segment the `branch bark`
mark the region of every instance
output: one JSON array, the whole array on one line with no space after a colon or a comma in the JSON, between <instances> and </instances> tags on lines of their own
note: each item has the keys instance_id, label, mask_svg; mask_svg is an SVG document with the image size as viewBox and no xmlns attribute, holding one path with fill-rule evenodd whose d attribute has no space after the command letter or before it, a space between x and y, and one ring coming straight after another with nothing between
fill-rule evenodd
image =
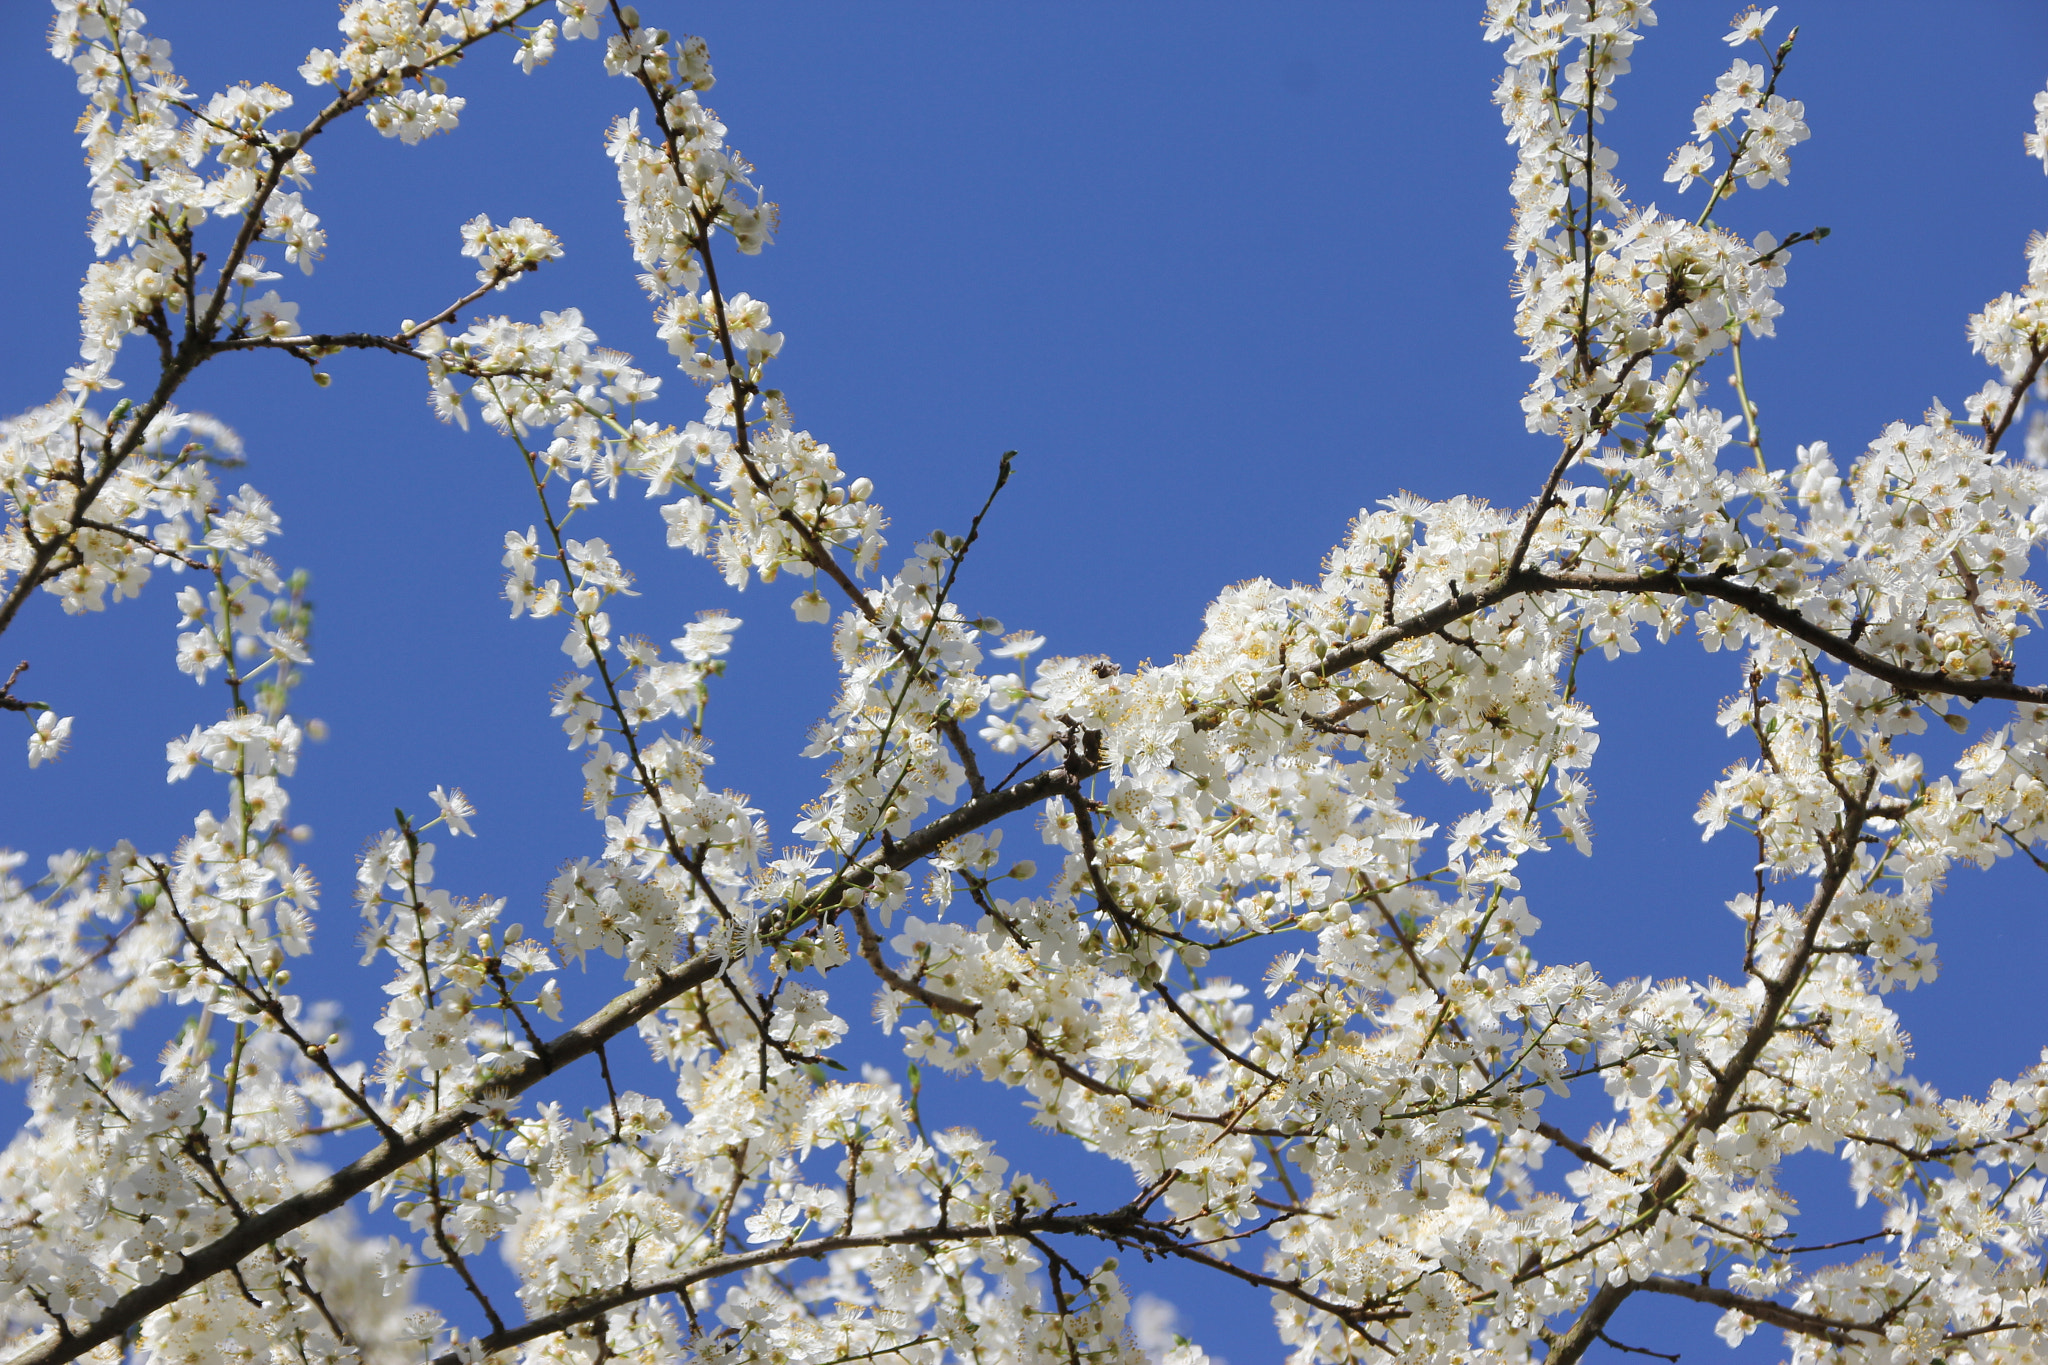
<instances>
[{"instance_id":1,"label":"branch bark","mask_svg":"<svg viewBox=\"0 0 2048 1365\"><path fill-rule=\"evenodd\" d=\"M1858 1344L1854 1333L1859 1330L1856 1324L1840 1322L1764 1300L1749 1299L1726 1289L1665 1277L1651 1276L1636 1287L1652 1292L1670 1295L1720 1307L1736 1309L1755 1320L1842 1346Z\"/></svg>"}]
</instances>

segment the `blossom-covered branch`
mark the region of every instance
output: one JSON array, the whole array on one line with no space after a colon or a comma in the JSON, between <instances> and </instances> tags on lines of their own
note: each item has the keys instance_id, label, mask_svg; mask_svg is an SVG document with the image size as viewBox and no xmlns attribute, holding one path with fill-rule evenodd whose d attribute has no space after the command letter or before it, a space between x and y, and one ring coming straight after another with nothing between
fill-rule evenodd
<instances>
[{"instance_id":1,"label":"blossom-covered branch","mask_svg":"<svg viewBox=\"0 0 2048 1365\"><path fill-rule=\"evenodd\" d=\"M1638 1291L1718 1306L1729 1342L1767 1324L1842 1361L2029 1360L2043 1336L2048 1069L1949 1099L1906 1071L1910 1045L1887 994L1933 977L1935 894L1957 865L2048 852L2048 686L2022 677L2018 649L2042 603L2027 566L2048 522L2048 473L1999 447L2038 390L2048 347L2048 238L2029 245L2025 283L1970 320L1996 379L1840 463L1823 443L1777 447L1751 385L1788 270L1827 230L1745 237L1715 220L1735 195L1783 182L1806 130L1791 36L1751 9L1665 180L1706 200L1688 217L1630 203L1605 126L1652 8L1641 0L1489 0L1486 32L1507 49L1496 97L1514 148L1514 324L1534 373L1520 405L1547 450L1520 509L1398 496L1363 510L1315 583L1225 588L1188 651L1164 666L1060 655L972 610L970 559L1014 465L959 534L937 531L887 570L884 508L766 379L785 342L737 261L770 245L778 217L710 106L710 52L610 0L354 0L299 74L328 101L301 129L275 125L291 98L268 84L194 97L126 0L58 0L52 48L80 74L96 214L80 356L59 399L0 426L0 631L43 589L77 613L139 595L157 569L179 578L176 662L220 707L166 744L167 774L225 790L172 851L65 852L35 881L0 860L0 1075L27 1083L29 1113L0 1170L0 1307L19 1363L120 1355L201 1362L244 1348L294 1362L432 1360L1138 1360L1114 1253L1134 1252L1264 1293L1294 1359L1579 1360ZM287 815L307 728L291 709L313 640L307 581L270 558L285 518L256 487L220 482L246 455L232 428L175 402L199 366L271 349L316 366L340 349L410 357L443 420L489 427L534 519L503 536L511 616L554 624L572 671L551 693L594 829L568 832L539 933L436 884L434 842L489 816L458 790L370 838L353 888L387 1002L360 1059L290 967L329 926ZM498 41L528 73L590 41L632 102L604 137L653 329L704 402L672 416L661 382L566 309L531 321L469 312L566 250L532 218L450 224L476 275L401 323L301 323L257 249L311 270L326 233L305 202L307 144L353 111L405 143L457 126L456 60ZM1755 840L1755 872L1728 888L1728 961L1697 981L1607 981L1593 964L1543 964L1518 868L1558 844L1590 852L1596 722L1579 680L1650 633L1732 656L1722 727L1755 749L1703 795L1701 829ZM783 581L837 694L803 750L816 798L780 818L713 784L707 705L744 623L715 604L662 645L608 520L638 483L714 598ZM928 1124L928 1069L1013 1092L1043 1129L1129 1170L1129 1203L1081 1215L974 1129ZM1840 1152L1877 1229L1836 1241L1797 1235L1784 1165L1803 1151ZM847 1076L846 992L868 998L906 1068ZM31 714L30 764L57 759L75 722L13 693L0 712ZM633 1039L675 1075L675 1105L619 1084ZM1545 1100L1598 1086L1610 1122L1573 1134ZM131 336L149 395L100 410ZM122 1050L144 1026L173 1036L153 1081ZM1974 738L1958 761L1916 743L1932 717ZM1050 853L1044 868L1003 850L1031 814ZM520 1317L481 1267L496 1246L517 1278ZM1407 784L1427 767L1452 795L1422 809ZM612 988L561 971L606 958L624 974ZM2028 147L2048 160L2048 94Z\"/></svg>"}]
</instances>

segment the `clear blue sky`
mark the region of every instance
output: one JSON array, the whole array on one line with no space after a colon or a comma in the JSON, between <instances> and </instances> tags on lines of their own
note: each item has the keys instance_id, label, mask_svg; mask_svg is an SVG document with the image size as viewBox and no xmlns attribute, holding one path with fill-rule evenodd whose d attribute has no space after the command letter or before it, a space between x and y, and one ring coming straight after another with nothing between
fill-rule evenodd
<instances>
[{"instance_id":1,"label":"clear blue sky","mask_svg":"<svg viewBox=\"0 0 2048 1365\"><path fill-rule=\"evenodd\" d=\"M805 425L878 486L903 551L933 525L962 530L1005 448L1022 453L961 592L969 608L1045 632L1051 652L1165 659L1190 643L1213 590L1243 577L1307 578L1359 508L1398 490L1526 501L1554 452L1522 429L1504 240L1510 155L1487 95L1499 67L1472 3L681 5L647 0L648 17L707 37L721 82L709 98L783 210L780 241L726 277L770 304L789 341L773 373ZM313 572L316 662L297 709L333 727L293 784L294 816L318 831L306 854L329 889L323 940L338 971L353 972L352 858L360 842L439 782L466 787L481 809L478 842L442 847L441 882L463 893L507 895L530 924L554 866L599 847L545 697L564 665L555 627L507 621L497 595L501 533L532 520L508 444L434 423L415 366L390 357L338 357L324 392L281 355L215 362L186 394L244 432L254 481L284 515L279 561ZM1742 230L1834 229L1794 263L1777 340L1754 349L1772 457L1819 438L1845 456L1937 395L1954 408L1987 377L1962 336L1965 315L2019 280L2026 233L2048 225L2048 181L2019 148L2048 67L2048 10L2029 0L1793 0L1777 18L1803 27L1783 92L1805 101L1813 138L1795 151L1791 188L1740 196L1724 219ZM471 100L461 132L407 149L352 122L320 142L309 200L332 239L319 273L278 282L309 327L391 329L467 288L456 227L475 213L536 216L562 236L569 255L491 303L520 316L579 306L604 340L670 375L671 415L695 412L686 381L667 369L632 278L600 135L635 93L577 43L530 79L489 50L451 83ZM1740 939L1721 902L1743 888L1749 857L1736 838L1700 847L1690 813L1716 772L1747 753L1711 723L1736 663L1685 644L1592 669L1587 690L1602 720L1596 857L1556 852L1525 871L1545 959L1592 959L1609 977L1736 974ZM172 668L173 586L162 576L143 599L79 621L41 600L0 645L0 666L31 658L25 691L79 717L75 749L58 767L24 771L14 725L0 739L0 844L41 854L122 837L164 848L218 791L163 785L162 743L221 707ZM20 0L0 12L0 166L13 199L0 227L8 268L0 404L9 413L52 395L76 347L74 289L88 259L71 74L40 51L43 10ZM817 769L795 755L834 680L778 588L732 600L703 563L659 549L659 520L635 499L606 528L642 576L637 627L665 639L702 607L729 605L748 622L711 709L721 781L753 793L782 838ZM1968 1090L2032 1062L2047 1031L2037 976L2048 938L2048 883L2010 868L1959 877L1936 918L1945 976L1901 1002L1927 1079ZM1677 205L1660 172L1719 69L1728 5L1664 3L1608 127L1636 200ZM150 15L198 89L264 78L302 95L295 69L308 47L334 45L330 6L305 0L163 0ZM1262 1302L1182 1293L1138 1270L1133 1280L1176 1298L1191 1329L1238 1365L1275 1357ZM1707 1351L1712 1313L1682 1305L1658 1315ZM1009 1135L1014 1125L993 1111L946 1115ZM1847 1205L1832 1169L1813 1205ZM1740 1357L1776 1355L1775 1333L1759 1333Z\"/></svg>"}]
</instances>

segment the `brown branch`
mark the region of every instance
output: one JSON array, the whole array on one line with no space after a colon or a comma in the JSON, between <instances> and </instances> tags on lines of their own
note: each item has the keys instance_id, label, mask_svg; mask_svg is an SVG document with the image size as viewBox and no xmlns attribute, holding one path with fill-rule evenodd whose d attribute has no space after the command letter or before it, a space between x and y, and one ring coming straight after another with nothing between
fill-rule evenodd
<instances>
[{"instance_id":1,"label":"brown branch","mask_svg":"<svg viewBox=\"0 0 2048 1365\"><path fill-rule=\"evenodd\" d=\"M2037 340L2032 347L2029 362L2019 379L2010 386L2004 410L1997 422L1986 432L1986 453L1995 453L2002 438L2018 414L2026 393L2033 384L2041 371L2044 361L2048 361L2048 348Z\"/></svg>"},{"instance_id":2,"label":"brown branch","mask_svg":"<svg viewBox=\"0 0 2048 1365\"><path fill-rule=\"evenodd\" d=\"M1859 1344L1852 1333L1872 1331L1851 1322L1842 1322L1781 1305L1772 1301L1749 1299L1728 1290L1691 1281L1651 1275L1635 1287L1653 1292L1680 1297L1726 1309L1734 1309L1760 1322L1842 1346Z\"/></svg>"},{"instance_id":3,"label":"brown branch","mask_svg":"<svg viewBox=\"0 0 2048 1365\"><path fill-rule=\"evenodd\" d=\"M1716 598L1742 608L1761 621L1900 691L1945 694L1973 700L1994 699L2037 704L2048 703L2048 686L2024 686L2000 677L1964 678L1912 669L1868 652L1843 637L1806 619L1793 607L1763 589L1716 575L1665 571L1631 576L1527 570L1510 581L1532 591L1631 593L1666 596L1691 595Z\"/></svg>"},{"instance_id":4,"label":"brown branch","mask_svg":"<svg viewBox=\"0 0 2048 1365\"><path fill-rule=\"evenodd\" d=\"M493 1104L517 1095L595 1050L682 994L713 980L726 964L717 954L701 953L618 996L543 1047L538 1055L484 1077L466 1100L455 1102L316 1184L255 1213L206 1245L187 1251L180 1268L122 1295L92 1320L15 1357L9 1365L47 1365L77 1359L102 1343L120 1338L127 1329L213 1275L225 1273L269 1243L345 1205L354 1196L403 1169L468 1128ZM929 855L948 841L1055 794L1070 778L1063 771L1036 776L1008 789L954 809L851 871L845 880L870 879L885 867L900 869ZM804 902L784 914L784 925L800 924L817 908Z\"/></svg>"},{"instance_id":5,"label":"brown branch","mask_svg":"<svg viewBox=\"0 0 2048 1365\"><path fill-rule=\"evenodd\" d=\"M429 358L425 353L414 350L409 343L399 338L376 333L355 332L351 333L318 333L281 337L249 337L235 338L215 343L212 349L217 352L264 350L280 350L309 360L312 352L348 349L378 349L423 360Z\"/></svg>"},{"instance_id":6,"label":"brown branch","mask_svg":"<svg viewBox=\"0 0 2048 1365\"><path fill-rule=\"evenodd\" d=\"M1680 1353L1665 1353L1646 1348L1627 1345L1615 1339L1603 1331L1598 1334L1598 1339L1612 1349L1626 1353L1650 1356L1675 1363L1681 1360Z\"/></svg>"},{"instance_id":7,"label":"brown branch","mask_svg":"<svg viewBox=\"0 0 2048 1365\"><path fill-rule=\"evenodd\" d=\"M1555 462L1537 499L1526 517L1506 566L1506 575L1510 577L1521 570L1532 544L1541 519L1558 502L1556 491L1565 473L1584 448L1586 438L1582 436L1569 443ZM1597 403L1593 414L1589 415L1589 426L1597 420L1610 399L1604 395ZM1591 270L1585 271L1590 280Z\"/></svg>"},{"instance_id":8,"label":"brown branch","mask_svg":"<svg viewBox=\"0 0 2048 1365\"><path fill-rule=\"evenodd\" d=\"M126 413L130 422L118 445L113 439L113 423L100 439L100 469L81 485L73 504L73 519L86 516L101 493L142 444L152 421L163 412L186 379L226 344L214 338L234 274L262 234L265 208L297 157L310 142L338 118L383 93L382 82L365 82L341 93L298 132L283 134L265 147L269 160L250 198L207 307L188 309L185 335L163 363L155 387L142 405L131 409L125 400L113 410L116 417ZM6 631L31 594L47 580L58 552L70 543L78 528L74 525L34 546L32 555L0 603L0 634ZM437 66L459 60L467 48L512 26L542 0L527 0L513 13L494 20L452 44L428 63ZM188 298L195 286L196 267L184 280ZM420 75L424 68L410 68L403 74Z\"/></svg>"},{"instance_id":9,"label":"brown branch","mask_svg":"<svg viewBox=\"0 0 2048 1365\"><path fill-rule=\"evenodd\" d=\"M1714 1131L1731 1116L1741 1089L1759 1063L1765 1048L1780 1032L1782 1016L1799 989L1828 915L1854 866L1867 811L1861 804L1846 804L1823 874L1805 918L1800 939L1777 977L1757 975L1764 997L1740 1045L1724 1066L1702 1108L1686 1117L1651 1167L1651 1178L1637 1204L1647 1217L1671 1206L1691 1180L1682 1160L1702 1134ZM1633 1280L1604 1285L1587 1300L1578 1318L1551 1341L1545 1365L1573 1365L1596 1340L1619 1307L1641 1285Z\"/></svg>"},{"instance_id":10,"label":"brown branch","mask_svg":"<svg viewBox=\"0 0 2048 1365\"><path fill-rule=\"evenodd\" d=\"M461 309L521 275L540 269L540 262L518 262L499 266L485 281L428 319L411 323L392 336L364 332L303 334L287 337L235 338L214 343L212 349L217 352L262 349L281 349L302 359L312 360L314 353L342 349L378 349L423 360L432 358L428 353L413 349L413 341L431 328L455 320Z\"/></svg>"},{"instance_id":11,"label":"brown branch","mask_svg":"<svg viewBox=\"0 0 2048 1365\"><path fill-rule=\"evenodd\" d=\"M148 861L165 904L200 963L243 997L253 1015L266 1019L308 1059L321 1069L330 1081L387 1143L399 1136L366 1095L350 1084L335 1066L324 1045L312 1043L292 1023L281 1002L267 989L260 990L246 982L238 971L220 960L187 920L178 905L168 866L159 860Z\"/></svg>"},{"instance_id":12,"label":"brown branch","mask_svg":"<svg viewBox=\"0 0 2048 1365\"><path fill-rule=\"evenodd\" d=\"M1438 629L1529 591L1531 586L1519 576L1490 584L1479 590L1458 592L1404 620L1392 623L1364 640L1332 650L1311 669L1301 673L1284 672L1245 700L1254 708L1275 702L1288 686L1299 682L1304 676L1332 677L1364 661L1375 660L1401 642L1435 633ZM1212 706L1190 718L1196 731L1213 730L1222 723L1225 709Z\"/></svg>"},{"instance_id":13,"label":"brown branch","mask_svg":"<svg viewBox=\"0 0 2048 1365\"><path fill-rule=\"evenodd\" d=\"M1442 627L1522 595L1546 592L1599 593L1713 597L1727 602L1841 662L1906 693L1933 693L1975 700L2005 700L2048 705L2048 686L2025 686L2000 677L1964 678L1912 669L1870 653L1851 641L1808 620L1795 609L1766 590L1718 575L1660 571L1631 576L1524 569L1475 591L1459 592L1360 641L1329 652L1312 670L1282 674L1246 699L1254 707L1271 704L1306 676L1329 678L1383 654L1405 641L1436 633ZM1221 724L1226 711L1213 705L1190 718L1196 730L1211 730Z\"/></svg>"},{"instance_id":14,"label":"brown branch","mask_svg":"<svg viewBox=\"0 0 2048 1365\"><path fill-rule=\"evenodd\" d=\"M1206 1044L1232 1062L1276 1084L1284 1084L1281 1077L1233 1050L1198 1022L1180 1004L1162 982L1155 984L1154 990L1173 1013Z\"/></svg>"},{"instance_id":15,"label":"brown branch","mask_svg":"<svg viewBox=\"0 0 2048 1365\"><path fill-rule=\"evenodd\" d=\"M1584 1163L1597 1166L1611 1172L1617 1169L1613 1163L1587 1144L1571 1137L1563 1130L1545 1121L1537 1126L1537 1132Z\"/></svg>"},{"instance_id":16,"label":"brown branch","mask_svg":"<svg viewBox=\"0 0 2048 1365\"><path fill-rule=\"evenodd\" d=\"M1261 1137L1290 1139L1301 1135L1296 1131L1262 1128L1240 1128L1236 1119L1175 1109L1128 1089L1112 1084L1081 1069L1028 1025L1019 1027L1030 1053L1055 1068L1062 1077L1097 1095L1125 1099L1137 1107L1181 1121L1208 1125ZM979 1015L979 1005L931 988L892 969L882 951L883 942L858 904L849 907L856 927L862 957L884 984L937 1013L972 1021Z\"/></svg>"},{"instance_id":17,"label":"brown branch","mask_svg":"<svg viewBox=\"0 0 2048 1365\"><path fill-rule=\"evenodd\" d=\"M676 1276L638 1284L630 1282L588 1295L569 1306L471 1343L485 1354L506 1350L586 1323L620 1307L665 1294L683 1294L697 1284L740 1271L802 1259L819 1259L841 1251L1011 1238L1033 1241L1046 1234L1101 1237L1194 1261L1297 1298L1348 1323L1405 1316L1400 1309L1368 1309L1327 1300L1305 1289L1300 1282L1264 1275L1180 1244L1167 1228L1145 1220L1134 1206L1092 1215L1045 1214L974 1226L937 1225L869 1234L829 1237L716 1257ZM432 1365L459 1365L473 1356L453 1351L436 1358Z\"/></svg>"},{"instance_id":18,"label":"brown branch","mask_svg":"<svg viewBox=\"0 0 2048 1365\"><path fill-rule=\"evenodd\" d=\"M19 678L30 666L29 661L23 659L14 668L4 682L0 684L0 710L7 710L23 712L46 709L45 704L27 701L14 696L12 689Z\"/></svg>"},{"instance_id":19,"label":"brown branch","mask_svg":"<svg viewBox=\"0 0 2048 1365\"><path fill-rule=\"evenodd\" d=\"M914 647L897 625L885 621L881 613L842 568L816 526L799 515L794 507L777 505L775 518L793 529L804 549L804 560L830 580L848 601L897 649L910 673L936 683L924 658L924 649L940 622L942 610L962 557L978 534L981 521L1007 481L1015 451L1003 454L995 487L974 520L965 544L953 553L952 571L932 605L933 615L922 640ZM718 211L692 207L689 214L695 229L688 242L702 264L726 378L731 391L735 452L757 495L770 502L773 482L763 474L755 458L747 406L762 390L738 359L712 246L711 229L718 224ZM679 190L687 189L690 182L680 159L684 139L677 138L667 116L672 93L639 62L632 72L649 99L654 123L662 135L663 147ZM985 784L969 742L957 718L941 715L935 722L959 758L974 797L984 795ZM612 15L623 36L632 36L616 0L612 0Z\"/></svg>"}]
</instances>

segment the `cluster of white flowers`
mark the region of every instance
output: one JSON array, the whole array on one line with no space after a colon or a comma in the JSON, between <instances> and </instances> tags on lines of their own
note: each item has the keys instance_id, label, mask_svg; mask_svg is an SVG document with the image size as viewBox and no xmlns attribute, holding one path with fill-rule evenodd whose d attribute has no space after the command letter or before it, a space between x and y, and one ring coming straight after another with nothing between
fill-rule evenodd
<instances>
[{"instance_id":1,"label":"cluster of white flowers","mask_svg":"<svg viewBox=\"0 0 2048 1365\"><path fill-rule=\"evenodd\" d=\"M1826 230L1747 239L1712 220L1731 193L1784 181L1804 110L1776 93L1792 44L1769 45L1775 9L1738 15L1729 41L1763 45L1718 81L1666 180L1712 187L1691 221L1628 205L1599 131L1651 7L1639 0L1491 0L1515 175L1516 325L1534 369L1527 424L1559 449L1527 508L1398 497L1363 511L1315 584L1241 583L1220 595L1188 653L1159 667L1054 655L954 600L982 522L925 538L887 575L882 507L763 381L783 342L765 303L720 283L718 250L761 251L776 219L701 93L714 84L707 51L612 5L355 1L301 75L335 94L305 128L280 131L281 91L239 86L199 106L123 0L59 0L55 50L81 73L100 245L67 397L0 426L0 630L38 587L80 612L138 593L155 566L188 573L176 661L228 707L166 745L172 782L206 769L227 793L173 852L0 858L0 1076L29 1083L30 1118L0 1157L0 1310L16 1359L258 1360L1143 1361L1113 1254L1139 1252L1266 1292L1293 1360L1577 1361L1636 1292L1711 1304L1730 1343L1767 1324L1802 1362L2048 1361L2048 1062L1973 1099L1944 1098L1905 1070L1911 1045L1885 996L1934 976L1934 897L1953 868L2048 848L2048 689L2019 681L2015 649L2043 605L2026 567L2048 524L2048 471L2000 449L2048 357L2048 245L2029 245L2027 287L1990 303L1970 334L1999 377L1963 406L1888 427L1845 470L1821 442L1772 461L1742 369L1744 337L1770 336L1788 260ZM432 828L466 836L477 811L459 790L372 838L357 867L366 957L391 969L375 1057L345 1062L330 1010L295 995L288 962L313 944L319 896L284 817L305 729L289 709L310 634L304 582L266 556L281 519L259 492L217 488L208 456L240 449L227 427L171 403L193 368L228 351L277 348L309 362L348 346L420 361L437 412L509 439L543 512L503 538L511 615L565 620L555 708L603 839L568 848L533 935L494 897L464 900L434 884ZM656 334L708 398L676 423L654 417L663 387L566 310L529 322L459 312L562 253L533 219L462 226L479 287L397 332L304 332L248 245L267 240L307 270L325 238L298 196L304 143L349 109L408 143L456 121L440 70L499 33L528 71L585 38L647 101L606 137ZM1716 979L1648 984L1538 960L1520 864L1560 843L1589 852L1597 719L1579 693L1580 666L1684 633L1739 656L1720 722L1756 746L1703 796L1700 826L1755 838L1759 880L1730 890L1732 956ZM592 524L629 480L657 502L667 537L736 589L794 575L796 617L824 624L840 690L804 753L825 769L780 858L764 811L710 784L706 706L742 621L713 607L661 644L629 631L638 579ZM919 1080L927 1067L1017 1089L1042 1126L1130 1170L1128 1202L1079 1211L971 1129L927 1131ZM1801 1246L1783 1163L1807 1151L1839 1153L1872 1224L1853 1261ZM910 1069L849 1079L831 984L875 1000ZM125 337L159 342L160 380L141 407L91 408ZM674 1104L616 1086L607 1051L634 1036L677 1077ZM555 973L595 952L623 962L623 991L586 1002ZM1579 1086L1611 1098L1612 1120L1576 1137L1543 1111ZM122 1052L150 1010L181 1020L152 1080ZM1049 867L1004 856L1005 818L1037 813ZM1933 716L1976 741L1947 771L1914 744ZM236 246L207 280L194 242L209 215L236 222ZM1412 809L1409 780L1427 770L1465 799L1453 818ZM518 1275L519 1322L472 1267L495 1246ZM31 765L57 757L73 722L42 710L28 739ZM1727 365L1738 410L1704 404L1709 367ZM410 1308L415 1284L455 1296L446 1313ZM590 1082L581 1105L547 1081L572 1068Z\"/></svg>"}]
</instances>

